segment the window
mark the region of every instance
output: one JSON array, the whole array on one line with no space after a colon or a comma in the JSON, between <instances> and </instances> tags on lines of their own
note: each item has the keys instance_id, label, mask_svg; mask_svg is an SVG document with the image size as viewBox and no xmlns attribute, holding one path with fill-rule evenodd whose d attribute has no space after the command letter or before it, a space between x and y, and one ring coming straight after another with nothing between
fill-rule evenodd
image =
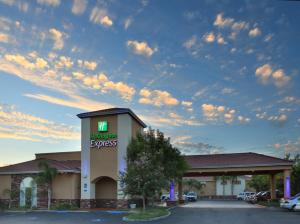
<instances>
[{"instance_id":1,"label":"window","mask_svg":"<svg viewBox=\"0 0 300 224\"><path fill-rule=\"evenodd\" d=\"M235 185L240 185L241 183L241 181L239 180L234 180L233 183Z\"/></svg>"}]
</instances>

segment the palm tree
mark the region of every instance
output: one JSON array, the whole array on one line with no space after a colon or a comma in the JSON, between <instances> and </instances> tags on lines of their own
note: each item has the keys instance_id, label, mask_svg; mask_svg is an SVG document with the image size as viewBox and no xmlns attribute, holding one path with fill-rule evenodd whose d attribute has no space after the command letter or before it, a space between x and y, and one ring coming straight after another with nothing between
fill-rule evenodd
<instances>
[{"instance_id":1,"label":"palm tree","mask_svg":"<svg viewBox=\"0 0 300 224\"><path fill-rule=\"evenodd\" d=\"M48 197L48 210L50 210L51 204L52 187L52 183L57 174L58 173L56 168L50 167L48 163L45 161L41 161L38 165L41 170L42 170L38 175L36 179L37 182L41 184L45 184L47 189Z\"/></svg>"},{"instance_id":2,"label":"palm tree","mask_svg":"<svg viewBox=\"0 0 300 224\"><path fill-rule=\"evenodd\" d=\"M9 201L8 208L11 209L12 205L12 203L13 199L17 197L19 193L20 192L14 191L13 191L10 189L4 189L3 191L3 195L8 195L9 197Z\"/></svg>"},{"instance_id":3,"label":"palm tree","mask_svg":"<svg viewBox=\"0 0 300 224\"><path fill-rule=\"evenodd\" d=\"M186 179L188 180L184 180L184 183L187 187L188 185L189 191L195 190L193 191L200 191L203 187L204 186L206 185L200 181L193 179Z\"/></svg>"}]
</instances>

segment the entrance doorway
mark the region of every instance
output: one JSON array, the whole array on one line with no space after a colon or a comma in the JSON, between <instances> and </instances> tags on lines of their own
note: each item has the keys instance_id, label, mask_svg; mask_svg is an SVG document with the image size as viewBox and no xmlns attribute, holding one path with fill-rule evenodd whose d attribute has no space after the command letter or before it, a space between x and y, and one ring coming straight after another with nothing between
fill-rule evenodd
<instances>
[{"instance_id":1,"label":"entrance doorway","mask_svg":"<svg viewBox=\"0 0 300 224\"><path fill-rule=\"evenodd\" d=\"M33 207L37 207L37 185L35 181L32 177L27 177L23 179L20 185L20 207L27 207L31 208Z\"/></svg>"},{"instance_id":2,"label":"entrance doorway","mask_svg":"<svg viewBox=\"0 0 300 224\"><path fill-rule=\"evenodd\" d=\"M96 182L95 183L95 191L96 207L101 208L112 208L116 207L117 197L117 181L109 177L106 176L104 177L97 178Z\"/></svg>"}]
</instances>

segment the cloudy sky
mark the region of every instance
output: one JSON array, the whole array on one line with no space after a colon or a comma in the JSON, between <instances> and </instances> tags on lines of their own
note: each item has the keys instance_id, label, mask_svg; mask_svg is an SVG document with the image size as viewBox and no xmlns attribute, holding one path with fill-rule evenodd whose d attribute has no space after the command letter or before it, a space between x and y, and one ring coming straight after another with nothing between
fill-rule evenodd
<instances>
[{"instance_id":1,"label":"cloudy sky","mask_svg":"<svg viewBox=\"0 0 300 224\"><path fill-rule=\"evenodd\" d=\"M258 152L282 157L286 153L300 153L300 45L299 41L300 3L292 1L184 1L134 0L130 1L104 0L95 1L79 0L70 1L54 0L0 0L0 166L31 159L36 152L47 152L80 150L80 121L75 115L79 113L113 107L129 107L149 125L161 129L184 154L192 154L240 152Z\"/></svg>"}]
</instances>

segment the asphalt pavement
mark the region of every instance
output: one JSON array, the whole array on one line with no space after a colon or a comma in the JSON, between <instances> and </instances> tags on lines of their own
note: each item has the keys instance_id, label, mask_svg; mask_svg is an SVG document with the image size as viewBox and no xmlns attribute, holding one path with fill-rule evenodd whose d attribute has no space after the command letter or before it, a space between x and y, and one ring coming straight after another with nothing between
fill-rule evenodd
<instances>
[{"instance_id":1,"label":"asphalt pavement","mask_svg":"<svg viewBox=\"0 0 300 224\"><path fill-rule=\"evenodd\" d=\"M197 223L206 224L276 224L299 223L300 217L300 212L290 212L286 210L271 208L201 208L181 207L172 208L172 213L168 218L156 221L147 222L146 223L161 224L199 224ZM116 224L125 223L122 219L122 217L127 214L117 212L97 211L91 212L49 212L7 213L0 213L0 223L3 224L78 224L107 223ZM132 222L135 223L145 223L145 222Z\"/></svg>"}]
</instances>

